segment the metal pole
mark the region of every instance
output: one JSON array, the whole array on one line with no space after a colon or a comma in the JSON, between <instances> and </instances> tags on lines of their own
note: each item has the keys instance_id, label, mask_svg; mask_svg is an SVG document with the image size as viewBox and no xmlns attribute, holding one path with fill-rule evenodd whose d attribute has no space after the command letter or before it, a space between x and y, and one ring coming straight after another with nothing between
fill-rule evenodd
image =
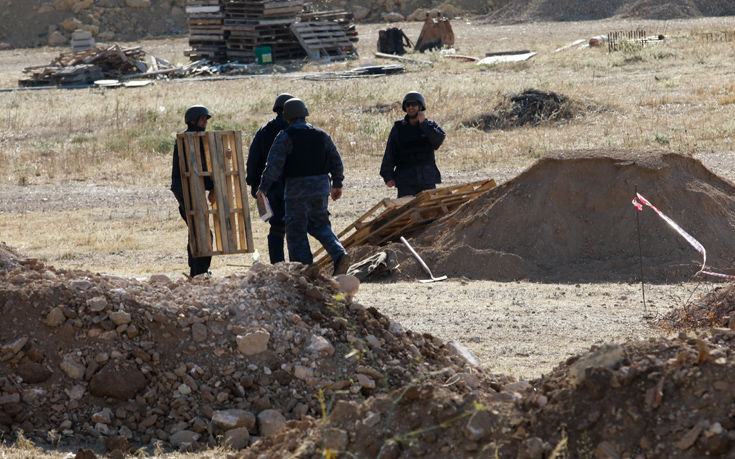
<instances>
[{"instance_id":1,"label":"metal pole","mask_svg":"<svg viewBox=\"0 0 735 459\"><path fill-rule=\"evenodd\" d=\"M642 295L644 310L644 314L648 313L647 312L645 296L644 279L643 263L642 252L641 235L640 226L639 211L636 211L637 230L638 236L639 255L640 265L640 273L641 283ZM635 193L637 197L637 184L635 187Z\"/></svg>"}]
</instances>

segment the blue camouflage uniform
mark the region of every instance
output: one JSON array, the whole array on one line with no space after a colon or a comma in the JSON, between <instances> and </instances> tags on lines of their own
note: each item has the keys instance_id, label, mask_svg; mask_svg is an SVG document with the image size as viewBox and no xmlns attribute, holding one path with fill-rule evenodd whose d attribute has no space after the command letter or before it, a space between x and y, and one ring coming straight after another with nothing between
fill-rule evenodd
<instances>
[{"instance_id":1,"label":"blue camouflage uniform","mask_svg":"<svg viewBox=\"0 0 735 459\"><path fill-rule=\"evenodd\" d=\"M443 130L433 121L427 119L417 125L411 125L407 116L400 121L396 121L389 135L380 170L380 174L386 183L394 179L399 197L416 194L421 191L436 188L436 184L441 182L441 175L435 163L435 150L440 147L446 136Z\"/></svg>"},{"instance_id":2,"label":"blue camouflage uniform","mask_svg":"<svg viewBox=\"0 0 735 459\"><path fill-rule=\"evenodd\" d=\"M176 142L174 146L170 189L173 193L179 205L178 209L181 217L188 224L185 212L183 189L181 178L178 149L178 145ZM187 241L187 261L190 268L190 277L209 272L212 257L208 256L200 257L193 257L191 250L190 243ZM207 171L206 159L206 155L203 143L200 143L201 159L201 163L204 171ZM209 177L204 177L204 184L205 190L210 191L214 189L213 180ZM194 127L190 127L184 132L200 132L202 129ZM195 228L191 227L191 231L195 233ZM204 142L201 138L199 142Z\"/></svg>"},{"instance_id":3,"label":"blue camouflage uniform","mask_svg":"<svg viewBox=\"0 0 735 459\"><path fill-rule=\"evenodd\" d=\"M251 193L254 198L258 189L265 166L269 151L278 133L288 125L280 114L259 129L255 135L250 146L246 169L246 182L251 188ZM268 221L270 228L267 238L270 262L274 264L285 260L284 250L285 222L284 181L281 176L272 186L266 195L274 215Z\"/></svg>"},{"instance_id":4,"label":"blue camouflage uniform","mask_svg":"<svg viewBox=\"0 0 735 459\"><path fill-rule=\"evenodd\" d=\"M335 263L346 253L333 231L329 220L328 203L331 188L342 188L343 174L343 166L340 155L329 135L307 123L299 118L278 134L269 152L266 165L261 178L259 191L267 194L282 175L285 181L285 217L286 237L290 260L308 264L314 262L308 240L307 233L319 240Z\"/></svg>"}]
</instances>

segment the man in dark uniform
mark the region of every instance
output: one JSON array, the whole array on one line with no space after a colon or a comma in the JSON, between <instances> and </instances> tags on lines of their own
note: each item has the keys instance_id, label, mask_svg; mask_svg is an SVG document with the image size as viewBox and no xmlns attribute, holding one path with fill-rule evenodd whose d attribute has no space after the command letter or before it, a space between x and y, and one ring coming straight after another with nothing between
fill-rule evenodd
<instances>
[{"instance_id":1,"label":"man in dark uniform","mask_svg":"<svg viewBox=\"0 0 735 459\"><path fill-rule=\"evenodd\" d=\"M331 229L328 210L328 199L330 195L334 201L342 196L343 167L340 155L329 135L307 123L304 118L309 114L304 102L295 98L285 102L283 115L289 126L279 133L270 150L257 195L267 194L282 175L285 181L285 219L286 237L290 260L309 265L314 261L309 245L307 233L319 240L334 262L334 275L345 273L350 263L350 258Z\"/></svg>"},{"instance_id":2,"label":"man in dark uniform","mask_svg":"<svg viewBox=\"0 0 735 459\"><path fill-rule=\"evenodd\" d=\"M390 132L380 170L380 174L388 187L397 187L398 197L414 195L424 190L436 188L436 184L441 182L441 176L435 161L435 152L445 139L445 133L435 122L427 119L425 115L426 105L423 95L417 92L409 92L404 97L402 105L403 109L406 113L404 119L395 122Z\"/></svg>"},{"instance_id":3,"label":"man in dark uniform","mask_svg":"<svg viewBox=\"0 0 735 459\"><path fill-rule=\"evenodd\" d=\"M246 182L251 188L251 194L255 198L270 148L279 132L288 125L283 118L283 108L286 101L293 98L292 95L283 93L277 97L273 106L276 117L260 128L255 135L250 146L247 162L247 169ZM285 213L284 194L284 181L281 176L273 185L267 195L273 214L268 221L270 228L267 238L270 262L274 264L285 260L284 249L285 226L284 217Z\"/></svg>"},{"instance_id":4,"label":"man in dark uniform","mask_svg":"<svg viewBox=\"0 0 735 459\"><path fill-rule=\"evenodd\" d=\"M205 131L208 121L211 117L209 110L205 107L201 105L195 105L188 108L185 113L185 122L187 126L186 132L196 132ZM170 188L177 200L179 205L179 212L184 221L188 223L186 218L179 160L178 147L175 143L173 153L173 159L171 179L171 184ZM190 268L190 276L193 277L200 274L208 273L211 262L211 257L193 257L190 245L187 241L187 246L188 264ZM216 200L212 179L209 177L204 177L204 185L206 190L208 190L208 201L213 204ZM202 144L201 151L202 159L200 160L205 171L206 165L205 151Z\"/></svg>"}]
</instances>

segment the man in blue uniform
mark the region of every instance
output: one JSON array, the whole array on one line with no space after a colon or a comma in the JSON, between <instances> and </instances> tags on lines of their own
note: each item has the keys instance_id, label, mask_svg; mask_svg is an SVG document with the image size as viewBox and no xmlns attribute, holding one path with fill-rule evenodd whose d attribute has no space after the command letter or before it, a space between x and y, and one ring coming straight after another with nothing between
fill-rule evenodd
<instances>
[{"instance_id":1,"label":"man in blue uniform","mask_svg":"<svg viewBox=\"0 0 735 459\"><path fill-rule=\"evenodd\" d=\"M207 122L211 118L211 114L207 108L201 105L195 105L188 108L185 113L185 122L187 126L186 132L198 132L206 130ZM173 153L173 159L171 179L171 184L170 188L177 200L179 205L179 212L183 220L187 222L185 211L183 190L182 186L178 151L178 147L175 143ZM190 276L193 277L200 274L208 273L211 262L211 257L193 257L190 245L187 241L187 259L190 270ZM216 200L213 183L211 177L204 177L204 185L206 190L208 190L208 201L213 204ZM201 164L206 171L206 164L205 151L202 144L201 151Z\"/></svg>"},{"instance_id":2,"label":"man in blue uniform","mask_svg":"<svg viewBox=\"0 0 735 459\"><path fill-rule=\"evenodd\" d=\"M294 98L285 102L283 115L289 126L278 134L270 150L257 195L267 194L282 175L285 181L285 221L286 237L290 260L309 265L314 261L309 245L307 233L319 240L334 262L333 275L345 273L350 263L350 258L331 229L328 210L328 199L330 195L334 201L342 196L343 167L340 155L329 135L307 123L304 118L310 114L302 100Z\"/></svg>"},{"instance_id":3,"label":"man in blue uniform","mask_svg":"<svg viewBox=\"0 0 735 459\"><path fill-rule=\"evenodd\" d=\"M435 161L435 152L441 145L445 138L445 132L434 122L425 117L426 104L423 95L417 92L409 92L404 97L402 106L407 115L403 119L394 123L389 135L380 170L380 174L388 187L397 187L398 197L414 195L424 190L436 188L436 184L441 182L441 176Z\"/></svg>"},{"instance_id":4,"label":"man in blue uniform","mask_svg":"<svg viewBox=\"0 0 735 459\"><path fill-rule=\"evenodd\" d=\"M254 198L258 189L269 151L278 133L288 125L283 117L283 108L286 101L293 98L292 95L283 93L277 97L273 106L276 117L260 128L255 135L250 146L247 162L247 168L246 182L251 188L251 193ZM273 213L272 217L268 221L270 228L267 238L270 262L274 264L285 260L284 249L285 226L284 181L282 177L275 182L266 195Z\"/></svg>"}]
</instances>

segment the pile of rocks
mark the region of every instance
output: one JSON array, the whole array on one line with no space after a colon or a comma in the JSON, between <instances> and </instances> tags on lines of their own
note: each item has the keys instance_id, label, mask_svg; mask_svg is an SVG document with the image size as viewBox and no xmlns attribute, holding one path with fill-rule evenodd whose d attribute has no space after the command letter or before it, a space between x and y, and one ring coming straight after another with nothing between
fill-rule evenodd
<instances>
[{"instance_id":1,"label":"pile of rocks","mask_svg":"<svg viewBox=\"0 0 735 459\"><path fill-rule=\"evenodd\" d=\"M0 387L0 436L11 442L21 432L36 443L64 447L80 445L123 452L160 443L164 448L186 450L225 444L234 449L246 448L240 457L319 457L343 452L361 457L442 456L522 458L566 457L715 457L735 454L735 395L729 382L735 377L735 330L717 327L699 335L681 333L676 337L598 346L559 365L551 374L534 381L516 381L478 369L463 348L428 335L413 334L377 311L354 302L355 278L329 279L299 264L257 265L247 272L222 279L198 279L175 282L161 275L144 282L88 272L55 269L0 246ZM729 302L729 294L717 297Z\"/></svg>"},{"instance_id":2,"label":"pile of rocks","mask_svg":"<svg viewBox=\"0 0 735 459\"><path fill-rule=\"evenodd\" d=\"M9 440L21 430L36 443L47 443L52 432L55 444L99 445L106 439L109 448L132 444L144 446L159 442L173 449L200 448L224 441L237 448L249 445L252 436L270 435L290 421L323 413L319 398L359 402L369 395L389 393L417 378L444 382L449 376L439 372L444 369L457 378L476 380L482 372L468 365L459 345L447 345L434 337L412 333L371 308L367 309L339 290L338 283L298 264L256 265L248 272L223 279L199 279L175 282L164 276L153 276L146 282L81 271L60 270L21 256L0 270L0 312L5 326L0 327L0 435Z\"/></svg>"},{"instance_id":3,"label":"pile of rocks","mask_svg":"<svg viewBox=\"0 0 735 459\"><path fill-rule=\"evenodd\" d=\"M176 33L185 33L187 29L185 13L186 0L102 0L98 1L86 0L0 0L0 47L23 47L49 45L58 46L69 44L72 34L79 29L89 31L98 42L138 40L147 36L155 36Z\"/></svg>"}]
</instances>

